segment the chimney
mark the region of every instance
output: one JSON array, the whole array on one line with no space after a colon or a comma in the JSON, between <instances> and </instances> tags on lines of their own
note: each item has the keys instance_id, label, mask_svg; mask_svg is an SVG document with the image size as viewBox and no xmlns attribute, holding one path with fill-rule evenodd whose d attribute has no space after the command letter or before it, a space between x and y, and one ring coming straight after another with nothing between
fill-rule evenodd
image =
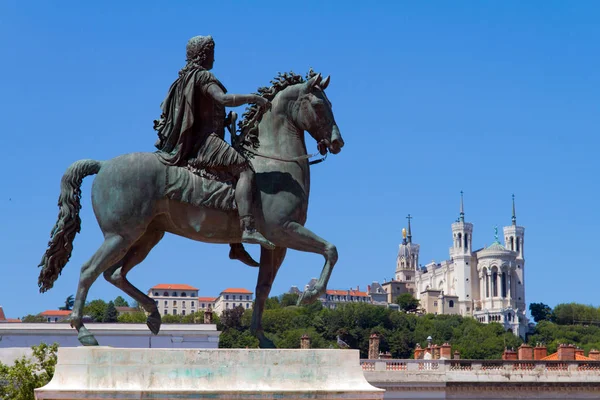
<instances>
[{"instance_id":1,"label":"chimney","mask_svg":"<svg viewBox=\"0 0 600 400\"><path fill-rule=\"evenodd\" d=\"M546 357L547 355L547 347L542 345L538 343L534 349L534 360L540 360Z\"/></svg>"},{"instance_id":2,"label":"chimney","mask_svg":"<svg viewBox=\"0 0 600 400\"><path fill-rule=\"evenodd\" d=\"M584 356L584 350L580 348L576 348L575 351L575 358L576 360L578 355L580 356Z\"/></svg>"},{"instance_id":3,"label":"chimney","mask_svg":"<svg viewBox=\"0 0 600 400\"><path fill-rule=\"evenodd\" d=\"M518 349L518 360L532 360L534 359L533 354L533 350L532 346L526 344L522 344Z\"/></svg>"},{"instance_id":4,"label":"chimney","mask_svg":"<svg viewBox=\"0 0 600 400\"><path fill-rule=\"evenodd\" d=\"M414 359L423 359L424 351L425 350L421 348L420 344L417 344L414 353Z\"/></svg>"},{"instance_id":5,"label":"chimney","mask_svg":"<svg viewBox=\"0 0 600 400\"><path fill-rule=\"evenodd\" d=\"M300 348L303 349L310 349L310 339L308 335L307 334L303 334L300 341Z\"/></svg>"},{"instance_id":6,"label":"chimney","mask_svg":"<svg viewBox=\"0 0 600 400\"><path fill-rule=\"evenodd\" d=\"M382 359L391 359L392 357L391 358L391 353L387 352L383 353L379 353L379 358Z\"/></svg>"},{"instance_id":7,"label":"chimney","mask_svg":"<svg viewBox=\"0 0 600 400\"><path fill-rule=\"evenodd\" d=\"M379 355L379 351L380 341L379 335L375 333L374 333L370 335L369 342L368 358L371 359L377 359Z\"/></svg>"},{"instance_id":8,"label":"chimney","mask_svg":"<svg viewBox=\"0 0 600 400\"><path fill-rule=\"evenodd\" d=\"M504 353L503 351L502 359L505 360L519 360L517 352L513 350L505 349Z\"/></svg>"},{"instance_id":9,"label":"chimney","mask_svg":"<svg viewBox=\"0 0 600 400\"><path fill-rule=\"evenodd\" d=\"M572 345L561 344L558 348L558 360L563 361L570 361L575 360L575 347Z\"/></svg>"},{"instance_id":10,"label":"chimney","mask_svg":"<svg viewBox=\"0 0 600 400\"><path fill-rule=\"evenodd\" d=\"M446 342L440 346L440 359L451 359L451 346Z\"/></svg>"},{"instance_id":11,"label":"chimney","mask_svg":"<svg viewBox=\"0 0 600 400\"><path fill-rule=\"evenodd\" d=\"M455 350L454 353L454 359L456 360L460 360L460 352L457 350Z\"/></svg>"},{"instance_id":12,"label":"chimney","mask_svg":"<svg viewBox=\"0 0 600 400\"><path fill-rule=\"evenodd\" d=\"M588 354L588 357L596 361L600 361L600 351L599 351L595 349L591 349Z\"/></svg>"}]
</instances>

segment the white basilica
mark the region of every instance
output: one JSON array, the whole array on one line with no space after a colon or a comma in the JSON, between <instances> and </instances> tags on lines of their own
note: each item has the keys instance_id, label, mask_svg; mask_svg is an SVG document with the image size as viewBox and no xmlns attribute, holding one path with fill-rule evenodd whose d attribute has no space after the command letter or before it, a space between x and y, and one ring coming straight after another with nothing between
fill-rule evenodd
<instances>
[{"instance_id":1,"label":"white basilica","mask_svg":"<svg viewBox=\"0 0 600 400\"><path fill-rule=\"evenodd\" d=\"M400 245L394 282L397 291L410 291L420 302L421 306L427 313L446 314L459 314L465 316L471 316L484 323L497 322L518 336L525 337L528 325L526 314L524 270L524 228L516 224L515 206L513 195L512 224L504 228L504 246L499 242L496 228L496 240L490 246L476 250L472 249L473 223L465 222L463 198L461 191L460 217L452 226L452 246L450 250L450 259L439 263L432 262L424 266L418 265L419 245L412 243L412 238L409 214L408 221L408 233L403 229L403 241Z\"/></svg>"}]
</instances>

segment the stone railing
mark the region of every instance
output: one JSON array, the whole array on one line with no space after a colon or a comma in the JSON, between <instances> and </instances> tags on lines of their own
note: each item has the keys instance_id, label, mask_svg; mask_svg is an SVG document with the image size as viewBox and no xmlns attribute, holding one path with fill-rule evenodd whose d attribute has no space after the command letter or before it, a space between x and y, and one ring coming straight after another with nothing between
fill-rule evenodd
<instances>
[{"instance_id":1,"label":"stone railing","mask_svg":"<svg viewBox=\"0 0 600 400\"><path fill-rule=\"evenodd\" d=\"M363 359L360 364L368 380L399 381L431 380L438 381L470 382L475 381L510 381L516 379L523 381L535 380L540 381L554 381L559 380L563 377L576 380L600 382L600 361L534 361L496 360L421 360L405 359L373 360Z\"/></svg>"}]
</instances>

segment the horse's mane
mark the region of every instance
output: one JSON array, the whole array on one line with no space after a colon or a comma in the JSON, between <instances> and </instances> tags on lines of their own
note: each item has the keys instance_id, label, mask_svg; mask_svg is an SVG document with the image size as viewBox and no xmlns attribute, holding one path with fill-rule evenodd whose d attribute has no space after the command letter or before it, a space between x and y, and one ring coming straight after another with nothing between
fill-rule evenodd
<instances>
[{"instance_id":1,"label":"horse's mane","mask_svg":"<svg viewBox=\"0 0 600 400\"><path fill-rule=\"evenodd\" d=\"M259 107L257 104L251 104L245 111L242 116L242 120L238 124L238 130L242 143L256 148L258 147L258 125L267 109ZM305 78L300 75L296 74L292 71L284 73L279 72L277 76L270 82L272 86L259 87L256 94L260 95L270 101L274 99L277 94L289 87L301 83L303 83L317 74L311 67Z\"/></svg>"}]
</instances>

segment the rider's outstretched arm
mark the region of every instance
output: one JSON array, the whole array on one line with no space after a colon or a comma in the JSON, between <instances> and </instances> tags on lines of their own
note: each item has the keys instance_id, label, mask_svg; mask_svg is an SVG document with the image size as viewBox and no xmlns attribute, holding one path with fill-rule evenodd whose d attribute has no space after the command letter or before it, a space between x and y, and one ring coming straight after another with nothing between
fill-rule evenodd
<instances>
[{"instance_id":1,"label":"rider's outstretched arm","mask_svg":"<svg viewBox=\"0 0 600 400\"><path fill-rule=\"evenodd\" d=\"M252 103L257 103L260 105L262 105L268 101L262 97L258 95L252 94L243 95L237 94L228 94L224 93L222 89L216 84L212 84L205 90L215 101L221 105L229 107L237 107L245 104Z\"/></svg>"}]
</instances>

